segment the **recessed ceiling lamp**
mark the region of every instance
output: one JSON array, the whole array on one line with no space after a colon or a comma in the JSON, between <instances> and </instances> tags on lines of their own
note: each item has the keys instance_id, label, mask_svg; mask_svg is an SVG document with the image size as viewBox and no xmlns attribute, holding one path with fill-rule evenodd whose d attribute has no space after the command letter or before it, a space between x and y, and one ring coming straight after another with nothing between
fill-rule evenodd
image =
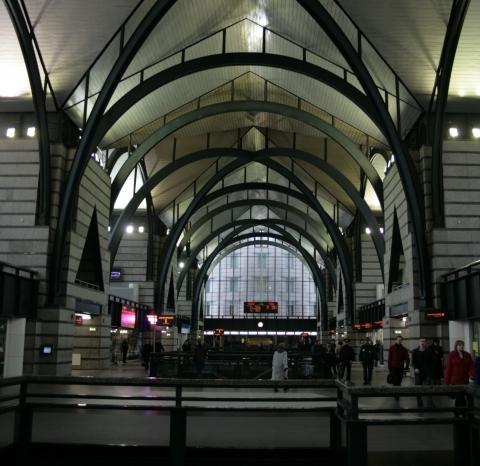
<instances>
[{"instance_id":1,"label":"recessed ceiling lamp","mask_svg":"<svg viewBox=\"0 0 480 466\"><path fill-rule=\"evenodd\" d=\"M36 131L36 129L33 125L32 127L28 127L27 130L27 136L32 138L35 137Z\"/></svg>"},{"instance_id":2,"label":"recessed ceiling lamp","mask_svg":"<svg viewBox=\"0 0 480 466\"><path fill-rule=\"evenodd\" d=\"M449 129L449 133L450 137L455 138L457 138L459 135L459 131L457 127L450 127Z\"/></svg>"},{"instance_id":3,"label":"recessed ceiling lamp","mask_svg":"<svg viewBox=\"0 0 480 466\"><path fill-rule=\"evenodd\" d=\"M371 234L371 229L368 227L365 228L365 233L367 234Z\"/></svg>"},{"instance_id":4,"label":"recessed ceiling lamp","mask_svg":"<svg viewBox=\"0 0 480 466\"><path fill-rule=\"evenodd\" d=\"M126 227L126 231L128 234L132 234L134 230L134 229L133 225L129 225Z\"/></svg>"},{"instance_id":5,"label":"recessed ceiling lamp","mask_svg":"<svg viewBox=\"0 0 480 466\"><path fill-rule=\"evenodd\" d=\"M6 131L6 136L9 138L13 138L15 137L16 129L13 127L8 127Z\"/></svg>"},{"instance_id":6,"label":"recessed ceiling lamp","mask_svg":"<svg viewBox=\"0 0 480 466\"><path fill-rule=\"evenodd\" d=\"M476 139L480 138L480 128L476 127L472 128L472 134L475 139Z\"/></svg>"}]
</instances>

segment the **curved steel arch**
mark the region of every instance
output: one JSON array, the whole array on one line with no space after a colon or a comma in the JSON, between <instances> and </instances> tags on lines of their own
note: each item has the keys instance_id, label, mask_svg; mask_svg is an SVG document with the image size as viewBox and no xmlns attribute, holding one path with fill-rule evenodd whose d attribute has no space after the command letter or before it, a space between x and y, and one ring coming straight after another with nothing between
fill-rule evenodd
<instances>
[{"instance_id":1,"label":"curved steel arch","mask_svg":"<svg viewBox=\"0 0 480 466\"><path fill-rule=\"evenodd\" d=\"M229 246L238 242L241 239L233 238L219 244L202 266L195 282L194 291L192 301L192 327L195 326L198 313L198 304L204 280L213 261L218 254ZM293 239L293 242L284 238L279 239L294 246L301 254L307 262L312 273L313 278L317 286L318 291L321 297L322 318L321 319L322 329L327 329L328 311L325 291L320 271L317 265L301 245ZM268 240L256 240L239 244L234 250L256 244L266 244L285 249L285 246ZM250 237L258 236L258 234L254 234ZM287 251L292 252L289 248ZM247 237L251 235L243 235ZM233 252L228 250L228 253Z\"/></svg>"},{"instance_id":2,"label":"curved steel arch","mask_svg":"<svg viewBox=\"0 0 480 466\"><path fill-rule=\"evenodd\" d=\"M193 235L208 221L217 215L229 210L239 207L251 207L259 205L271 206L276 208L281 209L296 215L301 218L307 223L307 221L315 232L315 228L322 227L319 223L315 221L304 212L294 207L279 201L275 201L267 199L243 199L222 205L205 213L203 216L196 220L194 224L189 228L185 234L185 237L188 234L189 239Z\"/></svg>"},{"instance_id":3,"label":"curved steel arch","mask_svg":"<svg viewBox=\"0 0 480 466\"><path fill-rule=\"evenodd\" d=\"M425 301L426 306L430 305L431 299L430 291L429 260L425 229L425 208L420 180L412 159L409 154L396 129L395 125L375 84L373 79L362 60L361 55L354 47L342 29L318 0L296 0L306 10L328 36L348 63L372 104L377 116L376 121L382 121L382 131L389 142L390 147L396 158L400 176L411 214L419 264L420 288L421 296Z\"/></svg>"},{"instance_id":4,"label":"curved steel arch","mask_svg":"<svg viewBox=\"0 0 480 466\"><path fill-rule=\"evenodd\" d=\"M90 154L94 151L97 144L96 131L106 108L117 86L132 60L152 31L177 0L157 0L140 22L121 51L119 56L112 68L96 100L83 132L82 138L75 154L67 179L61 203L49 269L49 301L53 302L60 294L60 277L66 245L67 230L70 224L70 218L76 193L81 179L90 159Z\"/></svg>"},{"instance_id":5,"label":"curved steel arch","mask_svg":"<svg viewBox=\"0 0 480 466\"><path fill-rule=\"evenodd\" d=\"M437 69L434 90L429 108L429 114L432 109L433 100L436 95L432 148L432 161L431 165L432 175L431 192L432 190L432 206L434 226L444 228L443 168L442 162L443 156L443 141L444 121L449 89L450 80L457 47L465 18L469 7L470 0L458 0L453 2L439 65Z\"/></svg>"},{"instance_id":6,"label":"curved steel arch","mask_svg":"<svg viewBox=\"0 0 480 466\"><path fill-rule=\"evenodd\" d=\"M270 156L292 156L296 159L302 160L318 168L325 173L341 187L353 201L365 222L371 229L371 234L377 254L383 277L383 261L385 250L384 239L380 232L380 228L376 219L364 199L349 180L338 170L323 160L320 159L307 152L299 150L291 150L280 148L271 148L264 151ZM379 197L379 199L383 208L383 202Z\"/></svg>"},{"instance_id":7,"label":"curved steel arch","mask_svg":"<svg viewBox=\"0 0 480 466\"><path fill-rule=\"evenodd\" d=\"M202 240L190 254L186 261L185 266L180 272L177 282L177 292L181 289L185 275L190 267L193 260L197 257L201 250L213 239L218 236L223 232L231 228L236 228L222 240L228 239L232 234L232 237L249 228L259 226L263 226L275 230L281 234L287 230L278 225L293 229L298 232L310 242L319 253L331 277L334 287L336 287L336 274L335 267L331 260L315 239L308 232L307 234L297 225L291 222L281 219L276 219L252 220L247 219L243 220L238 220L232 223L224 225L213 231Z\"/></svg>"},{"instance_id":8,"label":"curved steel arch","mask_svg":"<svg viewBox=\"0 0 480 466\"><path fill-rule=\"evenodd\" d=\"M364 112L377 126L381 128L381 122L377 121L375 112L368 98L354 86L350 84L344 79L329 71L311 63L286 56L266 53L246 52L236 52L211 55L189 60L161 71L140 83L119 99L105 114L97 129L96 142L98 143L101 139L121 116L133 106L150 93L174 81L195 73L216 68L245 65L270 67L283 69L307 76L321 82L334 89L346 97Z\"/></svg>"},{"instance_id":9,"label":"curved steel arch","mask_svg":"<svg viewBox=\"0 0 480 466\"><path fill-rule=\"evenodd\" d=\"M334 243L339 260L346 286L345 299L348 319L353 318L353 270L352 261L344 238L333 221L306 186L293 174L280 164L268 158L268 156L260 152L252 154L246 151L231 150L230 151L222 150L224 155L234 154L243 155L241 163L232 162L211 178L192 201L184 214L174 226L162 251L161 266L158 275L158 279L160 294L160 301L162 301L164 291L163 286L166 280L167 272L173 253L174 248L191 214L198 208L198 204L211 188L227 174L246 163L252 161L256 161L272 168L294 184L312 204L316 205L316 209ZM123 225L134 213L143 198L162 178L164 172L170 173L175 170L174 166L189 156L185 156L156 173L147 181L133 197L115 224L110 241L109 246L111 253L111 259L114 258L121 238ZM230 171L226 170L228 166Z\"/></svg>"},{"instance_id":10,"label":"curved steel arch","mask_svg":"<svg viewBox=\"0 0 480 466\"><path fill-rule=\"evenodd\" d=\"M304 161L313 165L325 173L339 185L353 201L364 221L370 228L372 232L371 236L377 253L381 271L383 277L383 261L385 250L384 239L380 232L380 228L376 219L364 199L349 180L338 170L323 160L305 151L294 149L272 148L259 151L259 153L266 154L270 157L280 157L284 156L291 157ZM216 192L209 195L212 199Z\"/></svg>"},{"instance_id":11,"label":"curved steel arch","mask_svg":"<svg viewBox=\"0 0 480 466\"><path fill-rule=\"evenodd\" d=\"M39 225L49 225L50 221L50 186L51 182L50 163L50 145L46 105L46 94L42 86L42 82L36 59L36 54L32 42L33 35L30 31L26 20L19 3L17 0L3 0L6 6L17 36L22 53L30 84L38 129L39 155L39 169L36 210L36 223ZM8 72L4 69L3 73Z\"/></svg>"},{"instance_id":12,"label":"curved steel arch","mask_svg":"<svg viewBox=\"0 0 480 466\"><path fill-rule=\"evenodd\" d=\"M191 123L219 114L246 111L258 111L278 114L295 119L315 128L329 136L345 149L350 156L364 172L371 183L380 202L383 206L383 184L377 172L369 160L355 144L337 129L318 117L302 110L283 104L261 101L245 101L234 101L206 106L180 116L157 130L142 143L132 154L122 166L112 183L111 204L115 202L122 186L137 163L145 157L149 151L161 141L177 130Z\"/></svg>"},{"instance_id":13,"label":"curved steel arch","mask_svg":"<svg viewBox=\"0 0 480 466\"><path fill-rule=\"evenodd\" d=\"M294 198L302 202L313 209L315 208L304 198L301 193L290 188L280 185L268 183L254 182L249 183L243 183L226 186L207 195L199 204L198 209L202 208L207 204L222 196L246 190L260 190L278 192ZM192 235L189 229L185 231L184 235L178 247L181 252Z\"/></svg>"},{"instance_id":14,"label":"curved steel arch","mask_svg":"<svg viewBox=\"0 0 480 466\"><path fill-rule=\"evenodd\" d=\"M128 147L120 147L122 148L117 148L113 150L111 154L109 154L105 169L109 176L119 158L125 153L129 151Z\"/></svg>"}]
</instances>

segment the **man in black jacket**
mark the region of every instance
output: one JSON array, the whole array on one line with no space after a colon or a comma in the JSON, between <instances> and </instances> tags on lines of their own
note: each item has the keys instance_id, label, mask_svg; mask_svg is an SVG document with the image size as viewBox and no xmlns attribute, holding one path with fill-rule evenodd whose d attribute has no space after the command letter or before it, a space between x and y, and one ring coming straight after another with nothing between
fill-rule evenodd
<instances>
[{"instance_id":1,"label":"man in black jacket","mask_svg":"<svg viewBox=\"0 0 480 466\"><path fill-rule=\"evenodd\" d=\"M351 365L354 358L354 352L353 348L349 344L349 340L345 339L343 344L339 352L340 367L340 371L339 378L343 379L345 374L346 369L346 376L345 380L350 383L351 375Z\"/></svg>"},{"instance_id":2,"label":"man in black jacket","mask_svg":"<svg viewBox=\"0 0 480 466\"><path fill-rule=\"evenodd\" d=\"M373 368L376 357L376 349L372 343L372 341L367 337L364 344L361 346L360 351L359 358L362 363L363 369L363 373L364 385L369 385L371 384Z\"/></svg>"},{"instance_id":3,"label":"man in black jacket","mask_svg":"<svg viewBox=\"0 0 480 466\"><path fill-rule=\"evenodd\" d=\"M426 338L420 338L418 347L412 351L412 366L414 369L415 385L432 385L432 377L434 370L434 355L432 350L426 346ZM423 400L421 396L417 396L417 407L423 407ZM433 406L432 398L427 396L427 406Z\"/></svg>"}]
</instances>

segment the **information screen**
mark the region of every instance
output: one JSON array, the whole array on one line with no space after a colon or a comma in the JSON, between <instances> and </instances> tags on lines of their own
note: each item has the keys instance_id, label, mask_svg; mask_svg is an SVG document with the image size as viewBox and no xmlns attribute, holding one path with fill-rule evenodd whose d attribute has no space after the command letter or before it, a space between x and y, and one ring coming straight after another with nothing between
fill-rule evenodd
<instances>
[{"instance_id":1,"label":"information screen","mask_svg":"<svg viewBox=\"0 0 480 466\"><path fill-rule=\"evenodd\" d=\"M274 302L270 301L267 302L249 301L244 303L244 314L268 313L278 313L278 302Z\"/></svg>"},{"instance_id":2,"label":"information screen","mask_svg":"<svg viewBox=\"0 0 480 466\"><path fill-rule=\"evenodd\" d=\"M136 312L134 308L130 308L126 306L122 306L121 313L121 327L126 328L135 328L136 318Z\"/></svg>"}]
</instances>

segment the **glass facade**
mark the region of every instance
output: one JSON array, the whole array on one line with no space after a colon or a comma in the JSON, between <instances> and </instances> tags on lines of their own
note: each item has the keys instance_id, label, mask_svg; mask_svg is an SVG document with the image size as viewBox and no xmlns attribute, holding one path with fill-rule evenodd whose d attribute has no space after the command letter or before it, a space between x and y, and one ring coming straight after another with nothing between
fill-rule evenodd
<instances>
[{"instance_id":1,"label":"glass facade","mask_svg":"<svg viewBox=\"0 0 480 466\"><path fill-rule=\"evenodd\" d=\"M218 262L212 271L205 286L204 299L204 318L260 318L264 317L295 318L316 318L316 288L310 271L298 257L283 249L269 245L249 245L234 251L227 255ZM278 302L279 309L277 314L261 314L257 315L245 314L243 306L245 301L274 301Z\"/></svg>"}]
</instances>

